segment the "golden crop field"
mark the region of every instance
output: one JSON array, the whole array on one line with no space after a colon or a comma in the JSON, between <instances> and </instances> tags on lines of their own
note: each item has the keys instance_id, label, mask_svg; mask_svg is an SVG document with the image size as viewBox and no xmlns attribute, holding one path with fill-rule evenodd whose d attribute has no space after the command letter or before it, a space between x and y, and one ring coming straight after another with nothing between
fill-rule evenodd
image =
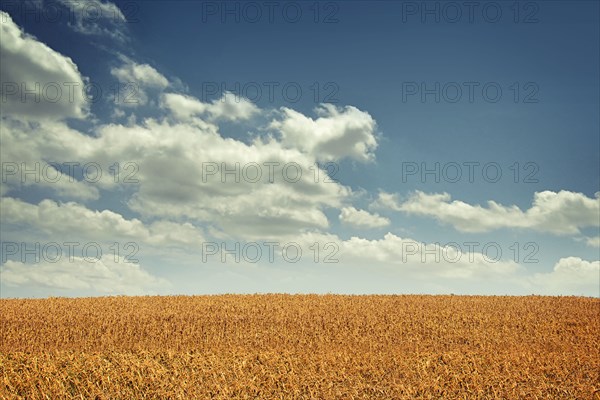
<instances>
[{"instance_id":1,"label":"golden crop field","mask_svg":"<svg viewBox=\"0 0 600 400\"><path fill-rule=\"evenodd\" d=\"M12 399L352 399L600 399L600 300L595 298L560 297L406 296L276 295L225 295L221 296L123 297L0 301L0 398Z\"/></svg>"}]
</instances>

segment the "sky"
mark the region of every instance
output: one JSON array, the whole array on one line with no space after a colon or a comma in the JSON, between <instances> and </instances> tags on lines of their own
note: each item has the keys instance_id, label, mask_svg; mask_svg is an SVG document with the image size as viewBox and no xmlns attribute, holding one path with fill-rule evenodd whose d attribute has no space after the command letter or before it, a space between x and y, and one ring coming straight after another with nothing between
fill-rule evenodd
<instances>
[{"instance_id":1,"label":"sky","mask_svg":"<svg viewBox=\"0 0 600 400\"><path fill-rule=\"evenodd\" d=\"M598 1L466 2L416 1L208 1L6 0L0 6L1 106L0 297L18 297L253 293L286 293L548 295L600 296L600 29L600 9Z\"/></svg>"}]
</instances>

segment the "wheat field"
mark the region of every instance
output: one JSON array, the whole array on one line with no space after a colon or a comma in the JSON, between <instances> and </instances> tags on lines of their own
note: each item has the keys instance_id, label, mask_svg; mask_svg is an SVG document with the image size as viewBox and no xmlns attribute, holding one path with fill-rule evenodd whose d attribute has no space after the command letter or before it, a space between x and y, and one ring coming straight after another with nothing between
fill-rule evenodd
<instances>
[{"instance_id":1,"label":"wheat field","mask_svg":"<svg viewBox=\"0 0 600 400\"><path fill-rule=\"evenodd\" d=\"M579 297L390 296L292 295L224 295L216 296L120 297L70 299L0 300L0 397L4 399L430 399L600 399L600 299Z\"/></svg>"}]
</instances>

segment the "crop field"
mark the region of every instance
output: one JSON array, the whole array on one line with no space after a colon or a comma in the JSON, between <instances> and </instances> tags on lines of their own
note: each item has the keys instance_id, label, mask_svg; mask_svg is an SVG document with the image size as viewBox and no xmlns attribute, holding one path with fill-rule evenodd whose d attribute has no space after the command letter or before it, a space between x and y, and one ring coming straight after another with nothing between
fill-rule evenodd
<instances>
[{"instance_id":1,"label":"crop field","mask_svg":"<svg viewBox=\"0 0 600 400\"><path fill-rule=\"evenodd\" d=\"M7 399L374 399L600 399L600 300L595 298L549 297L417 296L263 295L226 295L218 296L118 297L70 299L0 300L0 398Z\"/></svg>"}]
</instances>

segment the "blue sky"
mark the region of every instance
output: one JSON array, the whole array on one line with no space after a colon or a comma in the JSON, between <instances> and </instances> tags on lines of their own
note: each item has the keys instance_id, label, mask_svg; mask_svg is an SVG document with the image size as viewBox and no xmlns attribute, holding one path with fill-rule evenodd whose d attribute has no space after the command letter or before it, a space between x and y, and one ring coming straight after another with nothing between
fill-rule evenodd
<instances>
[{"instance_id":1,"label":"blue sky","mask_svg":"<svg viewBox=\"0 0 600 400\"><path fill-rule=\"evenodd\" d=\"M2 83L1 296L6 297L252 292L417 293L600 295L600 238L599 5L597 1L477 2L472 9L460 2L322 1L318 2L100 1L35 0L2 2ZM239 173L222 176L223 165Z\"/></svg>"}]
</instances>

